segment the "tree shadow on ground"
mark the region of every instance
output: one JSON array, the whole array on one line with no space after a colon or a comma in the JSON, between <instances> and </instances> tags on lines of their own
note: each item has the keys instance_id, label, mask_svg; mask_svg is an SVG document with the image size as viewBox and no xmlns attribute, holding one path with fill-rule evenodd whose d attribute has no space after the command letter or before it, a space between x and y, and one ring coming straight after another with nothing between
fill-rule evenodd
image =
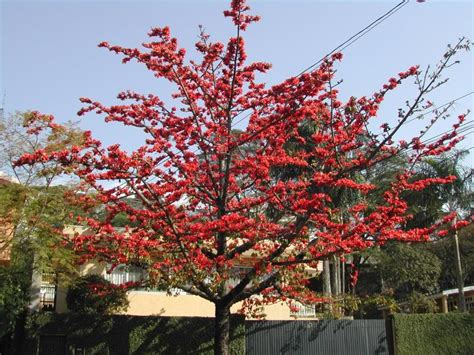
<instances>
[{"instance_id":1,"label":"tree shadow on ground","mask_svg":"<svg viewBox=\"0 0 474 355\"><path fill-rule=\"evenodd\" d=\"M51 321L43 326L40 331L41 335L52 334L62 334L67 336L67 348L72 349L78 347L84 348L87 355L107 355L112 354L116 355L137 354L213 354L214 318L184 317L136 316L117 315L111 316L98 316L70 313L68 314L58 315ZM231 353L240 354L245 352L245 331L243 317L238 316L231 319Z\"/></svg>"}]
</instances>

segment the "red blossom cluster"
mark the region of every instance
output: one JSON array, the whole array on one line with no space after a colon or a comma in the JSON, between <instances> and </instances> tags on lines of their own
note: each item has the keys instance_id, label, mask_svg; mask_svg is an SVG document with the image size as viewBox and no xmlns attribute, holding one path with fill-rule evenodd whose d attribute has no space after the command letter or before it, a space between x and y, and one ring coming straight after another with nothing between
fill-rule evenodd
<instances>
[{"instance_id":1,"label":"red blossom cluster","mask_svg":"<svg viewBox=\"0 0 474 355\"><path fill-rule=\"evenodd\" d=\"M393 240L408 241L427 240L437 227L406 230L405 223L410 217L402 193L422 190L433 184L451 183L454 178L414 180L410 171L402 172L385 190L364 178L370 170L411 148L413 153L406 157L413 165L425 158L450 150L460 139L455 132L443 136L433 143L425 145L419 137L396 143L393 136L411 115L410 110L394 128L383 124L383 132L376 134L368 130L368 125L376 119L385 96L405 80L419 75L419 67L412 67L393 78L379 91L368 97L352 97L346 102L340 101L333 85L335 62L342 59L340 52L328 58L316 69L270 87L256 81L256 74L266 72L271 66L266 63L247 63L244 42L239 32L225 44L212 42L207 34L202 33L196 48L202 55L202 62L185 62L185 53L167 27L152 29L149 35L153 40L143 44L144 50L110 45L104 41L100 46L123 56L123 62L134 60L145 65L154 75L175 85L175 106L169 105L153 94L143 95L127 91L117 95L122 104L108 106L87 98L80 98L85 105L78 115L93 112L104 115L107 122L116 122L142 131L147 137L142 146L130 153L117 144L105 147L88 132L84 137L82 145L59 151L40 151L22 157L17 164L33 164L46 161L56 161L68 167L87 187L96 190L92 201L86 193L79 198L81 203L100 202L106 207L106 220L90 217L77 219L89 227L90 232L75 237L75 248L85 259L98 258L115 264L144 262L157 282L173 287L177 286L211 301L229 304L245 300L247 306L286 297L315 297L305 294L304 281L308 279L307 266L334 255L348 254ZM230 10L226 12L240 31L259 18L245 14L248 8L243 0L234 0ZM224 287L232 277L230 269L245 262L249 263L249 271L231 287ZM117 214L125 214L133 226L118 230L110 222ZM234 126L245 112L249 115L248 126L237 131ZM359 198L342 203L341 196L348 192ZM279 171L294 171L290 178L280 178ZM130 196L140 201L140 206L133 206L126 201ZM382 198L368 203L375 189ZM311 127L311 134L302 134L303 127ZM297 142L302 149L292 149L290 142ZM356 270L351 277L354 284L358 278ZM461 115L455 125L461 124L465 118ZM50 119L47 127L55 129ZM249 298L259 294L263 299Z\"/></svg>"}]
</instances>

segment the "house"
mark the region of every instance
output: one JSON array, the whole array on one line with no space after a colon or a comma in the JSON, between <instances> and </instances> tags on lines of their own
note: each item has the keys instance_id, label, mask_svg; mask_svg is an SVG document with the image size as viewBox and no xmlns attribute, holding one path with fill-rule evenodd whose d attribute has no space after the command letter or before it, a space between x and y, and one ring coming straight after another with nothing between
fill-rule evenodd
<instances>
[{"instance_id":1,"label":"house","mask_svg":"<svg viewBox=\"0 0 474 355\"><path fill-rule=\"evenodd\" d=\"M57 294L57 287L54 281L56 275L50 274L42 274L36 270L32 271L32 283L30 289L30 303L29 308L33 310L46 309L52 309L55 302L55 298ZM10 218L10 214L8 214L0 219L0 265L9 265L11 261L12 241L14 234L14 228L12 219ZM19 183L17 179L11 177L0 171L0 187L12 184L17 184Z\"/></svg>"},{"instance_id":2,"label":"house","mask_svg":"<svg viewBox=\"0 0 474 355\"><path fill-rule=\"evenodd\" d=\"M7 215L3 218L0 218L0 265L7 265L10 263L11 253L11 240L13 236L13 227L11 219L9 219ZM3 186L14 183L17 183L17 181L0 171L0 188Z\"/></svg>"},{"instance_id":3,"label":"house","mask_svg":"<svg viewBox=\"0 0 474 355\"><path fill-rule=\"evenodd\" d=\"M12 229L12 225L8 219L0 218L0 265L7 265L10 263L11 255L11 247Z\"/></svg>"},{"instance_id":4,"label":"house","mask_svg":"<svg viewBox=\"0 0 474 355\"><path fill-rule=\"evenodd\" d=\"M161 290L139 289L128 291L129 307L126 314L133 315L195 316L208 317L214 317L214 306L211 302L177 289L172 290L171 294ZM30 310L53 310L60 313L67 311L66 297L67 289L57 274L33 272L32 279ZM93 262L80 266L78 273L82 276L89 274L99 274L114 284L120 284L131 281L138 281L146 277L144 270L138 268L119 266L109 273L107 265ZM317 316L315 305L309 306L297 303L295 308L290 308L284 301L270 305L264 306L263 312L268 320L291 320L296 318L313 319ZM240 273L253 264L255 257L250 255L242 255L241 265L236 265L235 272ZM66 234L84 233L86 229L80 226L68 226L65 231ZM10 248L5 248L4 250L0 249L0 262L10 262ZM0 184L7 184L15 181L5 175L0 175ZM6 223L1 223L5 231L0 230L0 237L7 235ZM236 313L240 308L240 304L232 306L231 312ZM316 274L322 270L310 269L311 273Z\"/></svg>"},{"instance_id":5,"label":"house","mask_svg":"<svg viewBox=\"0 0 474 355\"><path fill-rule=\"evenodd\" d=\"M439 308L442 313L447 313L458 309L458 299L459 289L453 289L445 290L439 293L429 296L429 297L437 302ZM466 310L474 314L474 285L463 287L466 305Z\"/></svg>"},{"instance_id":6,"label":"house","mask_svg":"<svg viewBox=\"0 0 474 355\"><path fill-rule=\"evenodd\" d=\"M214 304L202 298L177 289L172 290L171 294L165 291L153 289L128 290L129 306L125 314L143 316L150 315L204 317L214 317L215 313ZM139 281L146 277L145 271L137 267L123 266L119 265L111 272L107 272L107 265L95 262L90 262L80 266L79 273L82 276L90 274L97 274L117 285L132 281ZM263 312L268 320L316 319L317 315L316 307L297 303L295 309L291 308L284 302L279 302L271 305L264 306ZM49 275L43 275L41 286L41 307L51 307L56 311L60 313L67 311L66 297L67 289ZM66 233L70 234L83 233L86 229L80 226L69 226ZM242 265L236 266L236 272L246 268L244 255ZM231 309L231 313L237 313L240 308L240 304L236 304ZM317 274L320 270L313 270Z\"/></svg>"}]
</instances>

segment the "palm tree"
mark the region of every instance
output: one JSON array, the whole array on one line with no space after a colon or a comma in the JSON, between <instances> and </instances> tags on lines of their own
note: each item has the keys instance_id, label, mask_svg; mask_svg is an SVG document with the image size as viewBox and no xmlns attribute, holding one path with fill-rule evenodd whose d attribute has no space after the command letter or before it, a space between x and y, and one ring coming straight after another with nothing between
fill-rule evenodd
<instances>
[{"instance_id":1,"label":"palm tree","mask_svg":"<svg viewBox=\"0 0 474 355\"><path fill-rule=\"evenodd\" d=\"M456 180L452 184L438 185L432 188L437 191L430 191L434 194L424 196L431 196L429 201L424 200L425 213L426 217L438 215L438 218L447 213L456 213L455 224L457 219L465 219L472 215L474 208L473 174L474 170L470 168L463 167L460 162L469 154L468 150L454 152L454 154L443 156L437 159L426 160L419 173L426 177L438 177L455 176ZM464 286L464 280L460 257L459 242L457 230L454 230L453 241L456 259L456 275L458 290L458 309L463 312L466 310L465 299L463 290ZM434 207L441 207L435 214Z\"/></svg>"}]
</instances>

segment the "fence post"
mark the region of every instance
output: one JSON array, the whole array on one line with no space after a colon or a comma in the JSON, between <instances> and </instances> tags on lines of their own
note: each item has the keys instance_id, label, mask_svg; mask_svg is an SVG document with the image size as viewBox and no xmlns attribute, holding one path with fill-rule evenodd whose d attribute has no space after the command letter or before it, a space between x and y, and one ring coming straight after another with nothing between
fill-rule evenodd
<instances>
[{"instance_id":1,"label":"fence post","mask_svg":"<svg viewBox=\"0 0 474 355\"><path fill-rule=\"evenodd\" d=\"M388 314L385 320L385 322L387 339L387 343L389 352L390 355L396 355L396 342L395 333L394 318L393 314Z\"/></svg>"}]
</instances>

